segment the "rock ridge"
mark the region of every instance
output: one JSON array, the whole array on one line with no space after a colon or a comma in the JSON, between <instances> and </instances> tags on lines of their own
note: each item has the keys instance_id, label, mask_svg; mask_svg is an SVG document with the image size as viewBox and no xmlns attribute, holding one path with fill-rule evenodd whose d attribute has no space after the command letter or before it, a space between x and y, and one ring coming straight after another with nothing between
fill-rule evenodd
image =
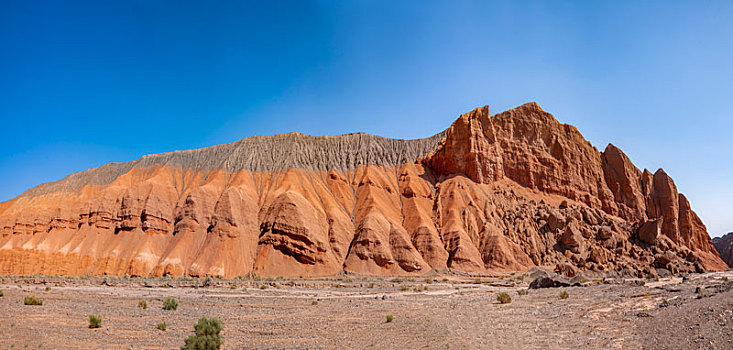
<instances>
[{"instance_id":1,"label":"rock ridge","mask_svg":"<svg viewBox=\"0 0 733 350\"><path fill-rule=\"evenodd\" d=\"M641 276L727 269L691 204L664 171L639 170L621 150L611 144L599 152L572 126L561 123L534 102L491 116L487 105L461 115L446 131L425 139L395 140L359 133L336 136L314 137L298 133L251 137L226 145L147 156L131 162L110 164L70 176L56 183L42 185L0 205L0 273L27 274L170 276L327 276L343 273L391 276L451 271L480 274L492 271L520 271L543 266L571 277L583 271Z\"/></svg>"},{"instance_id":2,"label":"rock ridge","mask_svg":"<svg viewBox=\"0 0 733 350\"><path fill-rule=\"evenodd\" d=\"M154 166L162 166L201 170L209 170L220 169L232 172L244 170L260 172L265 171L275 171L291 168L300 168L312 170L349 170L368 164L394 166L411 162L428 154L444 136L444 131L427 138L407 140L386 138L359 132L333 136L312 136L296 132L267 136L257 135L245 138L233 143L191 150L177 151L148 155L132 161L120 163L111 163L84 171L72 174L61 180L40 185L22 194L22 196L33 196L56 192L73 192L88 184L99 185L106 185L132 169Z\"/></svg>"}]
</instances>

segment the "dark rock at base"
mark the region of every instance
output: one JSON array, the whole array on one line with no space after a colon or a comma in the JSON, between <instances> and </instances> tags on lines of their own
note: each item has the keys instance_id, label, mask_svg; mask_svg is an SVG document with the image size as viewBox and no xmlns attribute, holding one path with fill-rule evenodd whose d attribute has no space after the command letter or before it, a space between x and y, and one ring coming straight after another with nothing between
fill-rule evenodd
<instances>
[{"instance_id":1,"label":"dark rock at base","mask_svg":"<svg viewBox=\"0 0 733 350\"><path fill-rule=\"evenodd\" d=\"M532 268L526 272L527 277L528 277L533 280L543 277L550 277L555 276L554 272L549 270L537 267L533 267L535 268Z\"/></svg>"},{"instance_id":2,"label":"dark rock at base","mask_svg":"<svg viewBox=\"0 0 733 350\"><path fill-rule=\"evenodd\" d=\"M672 273L668 270L664 268L657 268L656 270L658 275L660 278L664 278L672 276Z\"/></svg>"},{"instance_id":3,"label":"dark rock at base","mask_svg":"<svg viewBox=\"0 0 733 350\"><path fill-rule=\"evenodd\" d=\"M581 286L580 279L578 278L573 278L571 279L559 276L554 276L550 277L540 277L532 281L529 286L529 289L551 288L566 287L577 286Z\"/></svg>"}]
</instances>

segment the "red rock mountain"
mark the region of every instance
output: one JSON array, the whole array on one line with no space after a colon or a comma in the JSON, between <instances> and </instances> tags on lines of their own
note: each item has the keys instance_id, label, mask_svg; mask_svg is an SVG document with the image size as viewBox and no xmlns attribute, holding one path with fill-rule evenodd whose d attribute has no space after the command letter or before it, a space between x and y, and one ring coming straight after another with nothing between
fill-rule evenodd
<instances>
[{"instance_id":1,"label":"red rock mountain","mask_svg":"<svg viewBox=\"0 0 733 350\"><path fill-rule=\"evenodd\" d=\"M572 126L560 123L533 102L490 117L488 106L461 115L449 129L430 138L415 140L395 140L364 134L318 137L294 133L274 136L253 136L231 144L147 156L127 163L112 163L33 188L15 199L0 204L0 274L24 274L169 276L326 276L346 272L370 275L403 275L452 270L471 273L518 270L544 265L572 276L579 270L617 271L640 275L666 269L673 273L726 269L701 221L665 171L639 171L622 151L610 144L600 153Z\"/></svg>"},{"instance_id":2,"label":"red rock mountain","mask_svg":"<svg viewBox=\"0 0 733 350\"><path fill-rule=\"evenodd\" d=\"M714 246L721 257L728 265L728 266L733 267L733 232L732 232L720 237L713 238L713 242Z\"/></svg>"}]
</instances>

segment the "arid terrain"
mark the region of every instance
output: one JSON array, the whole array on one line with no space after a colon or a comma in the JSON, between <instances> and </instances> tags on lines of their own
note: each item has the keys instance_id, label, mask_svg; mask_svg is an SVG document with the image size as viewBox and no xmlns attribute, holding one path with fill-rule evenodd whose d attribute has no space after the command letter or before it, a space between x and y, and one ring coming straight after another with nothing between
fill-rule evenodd
<instances>
[{"instance_id":1,"label":"arid terrain","mask_svg":"<svg viewBox=\"0 0 733 350\"><path fill-rule=\"evenodd\" d=\"M155 349L200 350L266 349L733 350L733 216L728 204L733 200L733 59L733 1L433 1L414 3L406 1L5 1L0 1L0 196L0 349Z\"/></svg>"},{"instance_id":2,"label":"arid terrain","mask_svg":"<svg viewBox=\"0 0 733 350\"><path fill-rule=\"evenodd\" d=\"M573 126L561 123L533 102L492 116L487 105L461 115L448 129L425 139L399 140L364 134L316 137L296 133L246 138L232 144L146 156L128 163L112 163L30 189L19 197L0 204L0 344L2 348L93 349L178 349L201 316L221 318L225 348L434 349L731 349L732 295L728 266L716 250L704 224L664 170L641 170L615 145L598 152ZM163 310L164 298L174 298L181 303L177 310ZM102 317L101 328L90 329L90 314ZM42 305L23 305L30 296L42 299ZM719 240L724 257L729 258L730 244ZM499 293L507 293L512 302L499 303Z\"/></svg>"},{"instance_id":3,"label":"arid terrain","mask_svg":"<svg viewBox=\"0 0 733 350\"><path fill-rule=\"evenodd\" d=\"M174 349L183 345L183 339L192 333L193 325L200 316L219 317L223 322L224 349L269 348L319 348L542 349L730 349L733 345L733 270L677 277L640 279L606 278L581 279L582 286L557 288L527 289L532 277L527 274L486 277L448 276L415 277L390 279L343 276L324 279L288 279L280 278L255 280L195 279L157 279L98 277L5 276L0 279L0 288L5 294L0 300L0 349ZM181 302L177 310L163 310L162 300L172 296ZM87 328L90 313L102 316L102 328ZM22 301L27 295L43 299L42 306L25 306ZM496 300L499 292L509 293L512 302L503 305ZM157 330L156 325L164 320L168 330ZM148 309L138 307L139 300L146 300ZM567 299L559 298L562 291L567 292Z\"/></svg>"}]
</instances>

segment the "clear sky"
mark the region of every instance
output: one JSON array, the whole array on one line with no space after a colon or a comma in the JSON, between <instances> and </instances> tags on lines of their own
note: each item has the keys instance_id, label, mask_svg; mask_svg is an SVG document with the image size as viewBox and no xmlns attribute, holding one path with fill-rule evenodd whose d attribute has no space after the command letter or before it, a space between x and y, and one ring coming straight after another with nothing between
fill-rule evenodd
<instances>
[{"instance_id":1,"label":"clear sky","mask_svg":"<svg viewBox=\"0 0 733 350\"><path fill-rule=\"evenodd\" d=\"M0 201L11 199L30 187L112 161L127 161L149 154L231 142L252 135L297 131L314 135L327 135L361 131L396 138L426 137L444 129L461 113L488 103L494 113L534 100L562 122L573 124L601 151L609 141L618 146L642 169L665 168L716 237L733 228L733 1L389 1L104 1L0 1Z\"/></svg>"}]
</instances>

